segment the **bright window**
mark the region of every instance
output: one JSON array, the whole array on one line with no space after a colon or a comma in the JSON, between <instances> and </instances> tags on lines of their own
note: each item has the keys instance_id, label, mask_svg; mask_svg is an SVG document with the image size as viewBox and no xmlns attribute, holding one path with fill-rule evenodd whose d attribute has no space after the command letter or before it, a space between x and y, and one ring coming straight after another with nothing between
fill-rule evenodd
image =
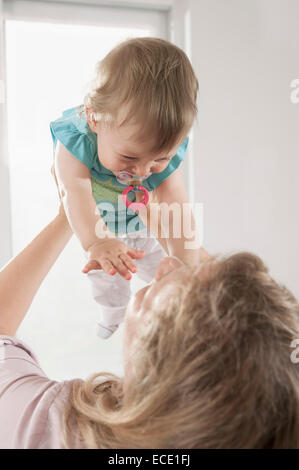
<instances>
[{"instance_id":1,"label":"bright window","mask_svg":"<svg viewBox=\"0 0 299 470\"><path fill-rule=\"evenodd\" d=\"M95 64L117 43L129 37L144 36L163 36L164 32L147 11L137 13L144 21L133 21L129 11L122 15L118 14L113 26L113 15L109 18L109 10L105 10L106 25L101 24L99 12L102 8L91 8L90 12L95 12L88 24L86 9L82 18L83 24L79 24L77 6L64 6L62 20L49 21L54 13L38 22L38 6L31 10L30 20L22 18L22 11L17 9L17 20L11 13L5 23L8 129L13 255L19 251L47 224L57 211L58 203L55 186L50 173L53 151L49 122L59 117L64 109L82 103L87 84L93 73ZM92 298L90 284L81 272L85 259L79 242L74 236L45 280L17 334L22 339L33 347L38 356L45 371L52 378L58 380L76 377L86 378L90 373L107 370L122 374L122 325L112 337L106 341L96 337L96 322L99 317L99 307ZM145 284L134 277L132 291ZM77 20L70 24L73 12Z\"/></svg>"}]
</instances>

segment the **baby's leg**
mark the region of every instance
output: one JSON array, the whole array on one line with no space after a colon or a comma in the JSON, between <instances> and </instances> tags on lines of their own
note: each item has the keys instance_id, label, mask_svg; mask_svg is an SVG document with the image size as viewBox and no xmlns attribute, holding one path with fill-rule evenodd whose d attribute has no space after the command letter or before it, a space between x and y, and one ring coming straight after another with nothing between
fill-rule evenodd
<instances>
[{"instance_id":1,"label":"baby's leg","mask_svg":"<svg viewBox=\"0 0 299 470\"><path fill-rule=\"evenodd\" d=\"M137 276L141 279L146 282L151 282L156 272L158 266L161 260L168 255L156 238L152 236L144 238L142 237L135 239L135 244L134 248L141 250L145 250L146 252L145 256L142 258L134 260L136 264L137 268Z\"/></svg>"},{"instance_id":2,"label":"baby's leg","mask_svg":"<svg viewBox=\"0 0 299 470\"><path fill-rule=\"evenodd\" d=\"M108 274L102 270L93 270L86 274L91 283L93 299L101 306L101 314L97 331L98 336L104 339L110 337L116 330L121 322L123 321L127 305L130 299L131 291L130 281L123 278L118 272L113 276Z\"/></svg>"}]
</instances>

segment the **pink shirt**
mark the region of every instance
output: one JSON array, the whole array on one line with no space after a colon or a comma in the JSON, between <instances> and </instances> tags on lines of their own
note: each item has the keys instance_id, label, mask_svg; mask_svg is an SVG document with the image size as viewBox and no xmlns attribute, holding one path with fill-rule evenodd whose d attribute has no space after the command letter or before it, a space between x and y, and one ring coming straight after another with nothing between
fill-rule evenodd
<instances>
[{"instance_id":1,"label":"pink shirt","mask_svg":"<svg viewBox=\"0 0 299 470\"><path fill-rule=\"evenodd\" d=\"M41 368L35 355L27 345L15 337L0 335L0 449L56 449L63 448L60 435L61 425L61 420L71 387L74 380L59 382L50 380ZM80 439L80 434L75 422L72 422L72 440L71 448L85 448Z\"/></svg>"}]
</instances>

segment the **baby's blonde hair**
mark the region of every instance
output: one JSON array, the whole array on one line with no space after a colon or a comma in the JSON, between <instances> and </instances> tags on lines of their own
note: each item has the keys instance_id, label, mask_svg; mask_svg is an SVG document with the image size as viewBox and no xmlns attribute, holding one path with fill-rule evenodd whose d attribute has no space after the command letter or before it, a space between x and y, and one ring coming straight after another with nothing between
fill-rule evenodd
<instances>
[{"instance_id":1,"label":"baby's blonde hair","mask_svg":"<svg viewBox=\"0 0 299 470\"><path fill-rule=\"evenodd\" d=\"M89 119L102 122L109 126L115 126L118 120L118 113L125 104L128 111L123 120L118 123L120 127L128 122L139 123L138 131L133 137L138 142L154 142L150 151L160 153L173 149L175 145L182 141L192 126L197 113L197 97L199 84L191 64L184 51L172 43L162 39L150 37L140 37L126 40L117 45L101 60L96 64L95 75L84 98L84 105L80 105L81 109L80 114L85 111Z\"/></svg>"},{"instance_id":2,"label":"baby's blonde hair","mask_svg":"<svg viewBox=\"0 0 299 470\"><path fill-rule=\"evenodd\" d=\"M63 430L66 446L73 429L68 425L71 417L78 425L86 448L160 448L164 449L195 448L299 448L299 366L291 362L291 342L299 337L299 305L290 291L272 279L260 258L250 253L239 253L234 255L208 261L193 272L189 283L184 283L178 293L146 315L136 334L131 350L135 380L129 380L123 392L123 379L108 373L97 374L85 382L80 380L74 382L65 414ZM100 385L95 379L107 376L107 381Z\"/></svg>"}]
</instances>

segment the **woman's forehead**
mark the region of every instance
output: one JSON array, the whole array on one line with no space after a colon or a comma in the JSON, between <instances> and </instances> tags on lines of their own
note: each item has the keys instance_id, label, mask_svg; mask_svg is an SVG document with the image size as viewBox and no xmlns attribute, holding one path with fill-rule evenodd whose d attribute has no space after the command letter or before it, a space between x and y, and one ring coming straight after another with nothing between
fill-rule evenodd
<instances>
[{"instance_id":1,"label":"woman's forehead","mask_svg":"<svg viewBox=\"0 0 299 470\"><path fill-rule=\"evenodd\" d=\"M160 280L163 281L163 279L165 284L176 281L180 283L180 282L185 281L192 278L194 274L194 273L190 266L186 265L183 265L169 272Z\"/></svg>"},{"instance_id":2,"label":"woman's forehead","mask_svg":"<svg viewBox=\"0 0 299 470\"><path fill-rule=\"evenodd\" d=\"M198 280L202 280L202 278L207 276L211 274L212 263L207 261L197 266L192 266L184 264L183 266L179 267L171 272L170 275L169 279L181 281L185 281L197 278Z\"/></svg>"}]
</instances>

